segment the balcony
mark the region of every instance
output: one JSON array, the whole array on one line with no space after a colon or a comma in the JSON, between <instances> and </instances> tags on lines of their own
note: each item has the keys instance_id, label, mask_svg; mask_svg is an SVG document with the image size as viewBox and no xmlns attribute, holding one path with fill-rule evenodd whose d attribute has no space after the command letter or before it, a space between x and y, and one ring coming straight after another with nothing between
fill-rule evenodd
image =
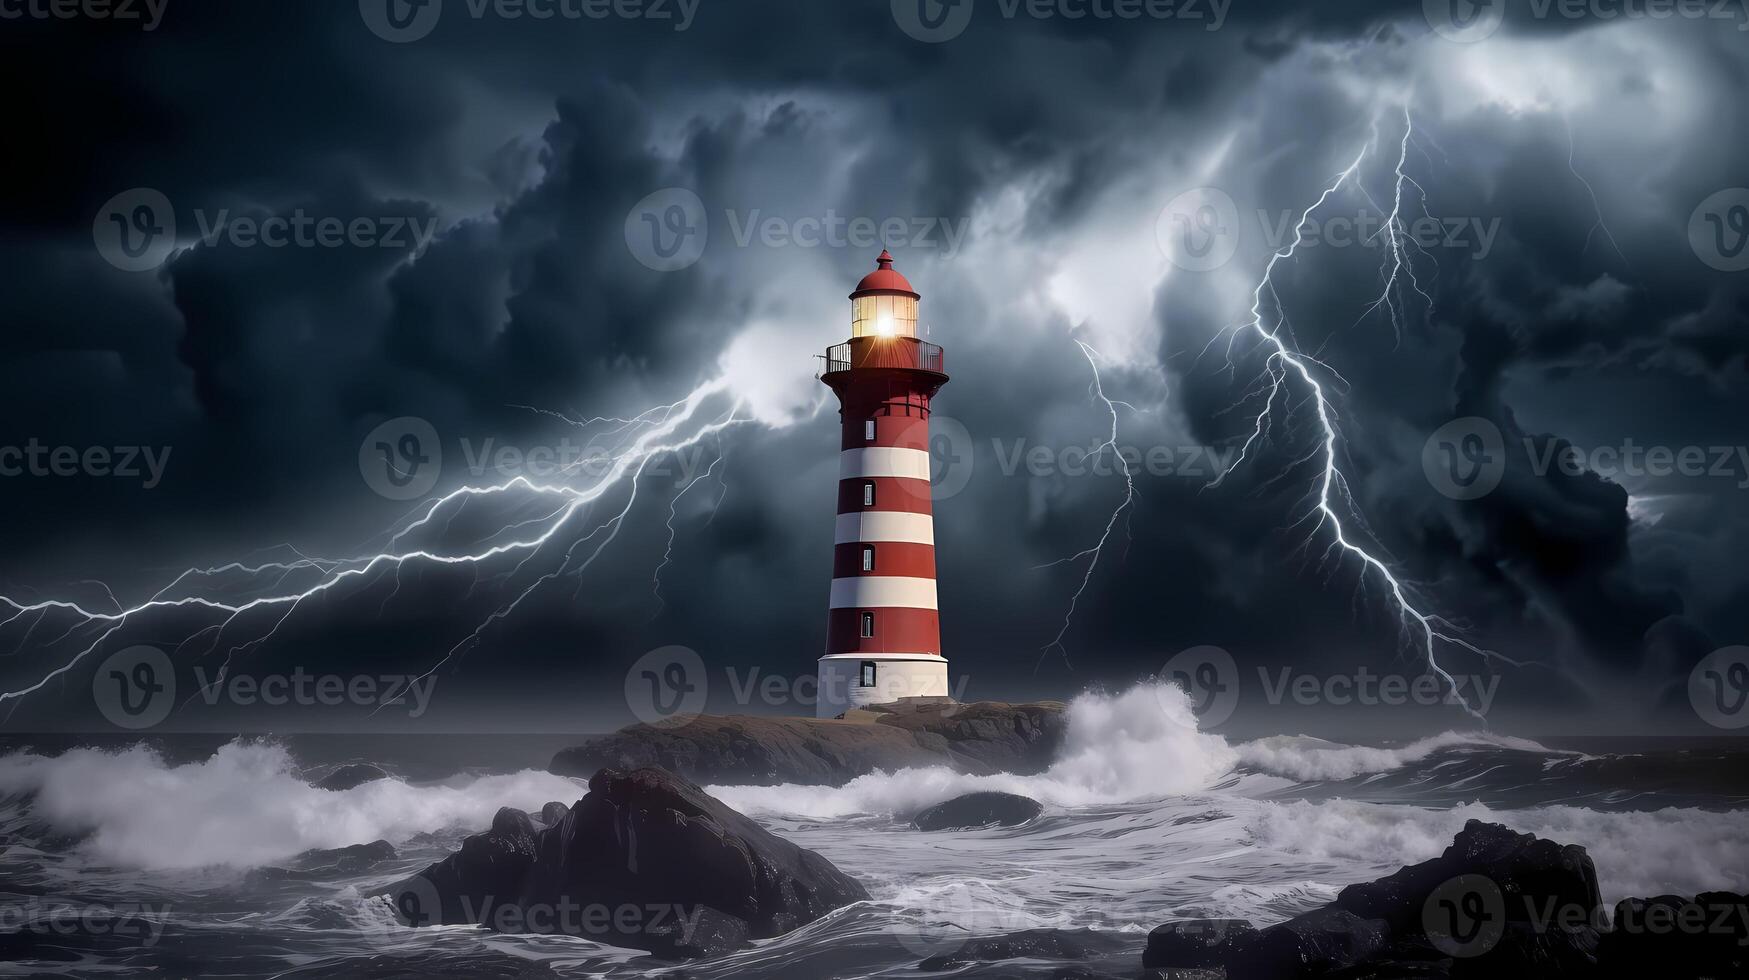
<instances>
[{"instance_id":1,"label":"balcony","mask_svg":"<svg viewBox=\"0 0 1749 980\"><path fill-rule=\"evenodd\" d=\"M820 375L863 368L889 368L910 369L945 374L944 351L940 346L906 337L863 337L830 347L823 356L825 363Z\"/></svg>"}]
</instances>

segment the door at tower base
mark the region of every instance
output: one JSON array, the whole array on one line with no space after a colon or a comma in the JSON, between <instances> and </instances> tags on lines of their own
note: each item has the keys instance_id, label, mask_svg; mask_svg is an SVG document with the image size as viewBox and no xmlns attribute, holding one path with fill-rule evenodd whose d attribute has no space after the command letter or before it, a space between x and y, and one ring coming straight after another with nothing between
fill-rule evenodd
<instances>
[{"instance_id":1,"label":"door at tower base","mask_svg":"<svg viewBox=\"0 0 1749 980\"><path fill-rule=\"evenodd\" d=\"M816 716L820 718L834 718L849 710L870 705L885 704L912 697L949 697L947 659L933 654L824 655L819 661L819 688Z\"/></svg>"}]
</instances>

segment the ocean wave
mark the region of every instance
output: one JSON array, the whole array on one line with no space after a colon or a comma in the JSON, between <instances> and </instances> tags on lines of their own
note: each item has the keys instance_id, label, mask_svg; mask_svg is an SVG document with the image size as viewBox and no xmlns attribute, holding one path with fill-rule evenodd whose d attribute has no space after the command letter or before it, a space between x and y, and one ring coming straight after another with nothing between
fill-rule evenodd
<instances>
[{"instance_id":1,"label":"ocean wave","mask_svg":"<svg viewBox=\"0 0 1749 980\"><path fill-rule=\"evenodd\" d=\"M114 867L160 869L215 866L252 867L278 861L312 848L333 848L380 839L399 842L416 833L457 825L483 828L502 804L535 810L548 800L574 801L582 792L577 782L537 771L456 780L444 785L416 786L390 777L340 792L316 789L303 781L288 750L276 743L233 741L204 761L175 766L143 743L120 751L80 748L50 757L23 751L0 756L0 794L30 796L32 817L63 833L83 836L80 853Z\"/></svg>"},{"instance_id":2,"label":"ocean wave","mask_svg":"<svg viewBox=\"0 0 1749 980\"><path fill-rule=\"evenodd\" d=\"M1239 744L1236 749L1241 763L1260 772L1287 777L1303 782L1339 780L1392 771L1424 761L1442 751L1462 749L1494 749L1554 756L1577 756L1577 753L1557 752L1531 740L1485 733L1448 731L1398 748L1382 748L1344 744L1307 736L1273 736Z\"/></svg>"},{"instance_id":3,"label":"ocean wave","mask_svg":"<svg viewBox=\"0 0 1749 980\"><path fill-rule=\"evenodd\" d=\"M867 814L904 815L964 793L983 790L1008 792L1028 796L1052 806L1071 807L1130 802L1201 791L1232 770L1238 758L1222 737L1197 731L1195 715L1183 690L1171 684L1147 683L1118 694L1088 692L1069 704L1067 733L1057 759L1044 773L1028 776L1001 774L979 776L957 773L943 766L870 773L837 788L791 785L764 787L712 786L708 791L732 807L747 813L771 813L828 819Z\"/></svg>"},{"instance_id":4,"label":"ocean wave","mask_svg":"<svg viewBox=\"0 0 1749 980\"><path fill-rule=\"evenodd\" d=\"M1545 838L1584 846L1597 867L1606 903L1625 897L1696 893L1711 890L1741 891L1749 881L1749 823L1740 811L1722 812L1689 808L1669 808L1653 811L1604 812L1583 807L1551 806L1499 811L1475 802L1446 809L1335 800L1268 803L1252 815L1249 830L1257 845L1297 857L1347 864L1358 862L1382 873L1438 856L1469 819L1498 823Z\"/></svg>"}]
</instances>

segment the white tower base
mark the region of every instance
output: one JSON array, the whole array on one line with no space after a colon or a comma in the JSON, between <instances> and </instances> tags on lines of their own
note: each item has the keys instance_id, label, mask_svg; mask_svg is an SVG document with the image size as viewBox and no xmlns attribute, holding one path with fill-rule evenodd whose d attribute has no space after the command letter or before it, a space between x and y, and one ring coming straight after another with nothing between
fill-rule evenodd
<instances>
[{"instance_id":1,"label":"white tower base","mask_svg":"<svg viewBox=\"0 0 1749 980\"><path fill-rule=\"evenodd\" d=\"M816 714L818 718L834 718L849 710L875 704L884 704L911 697L949 697L947 660L936 654L837 654L820 657L818 673L819 687ZM865 686L865 664L873 665L873 686Z\"/></svg>"}]
</instances>

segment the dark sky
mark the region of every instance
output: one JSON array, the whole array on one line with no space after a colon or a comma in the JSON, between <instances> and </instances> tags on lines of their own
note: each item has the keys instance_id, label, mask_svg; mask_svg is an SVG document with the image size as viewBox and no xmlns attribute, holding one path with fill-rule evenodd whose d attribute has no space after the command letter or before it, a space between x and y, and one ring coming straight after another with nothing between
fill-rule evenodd
<instances>
[{"instance_id":1,"label":"dark sky","mask_svg":"<svg viewBox=\"0 0 1749 980\"><path fill-rule=\"evenodd\" d=\"M760 679L810 677L824 640L838 436L812 357L848 334L847 291L885 244L923 295L924 319L954 378L937 400L950 463L936 508L945 652L969 697L1065 697L1090 685L1128 686L1192 646L1229 650L1242 686L1235 730L1403 733L1471 725L1457 707L1273 703L1262 677L1425 673L1414 623L1403 629L1383 577L1340 549L1314 509L1323 435L1310 387L1289 369L1263 442L1216 488L1209 457L1234 459L1284 365L1246 324L1254 299L1326 391L1340 432L1335 502L1346 536L1389 564L1417 605L1520 668L1441 644L1446 669L1491 687L1494 727L1517 732L1706 729L1688 705L1690 668L1714 650L1749 641L1749 451L1745 280L1748 18L1538 16L1521 4L1484 40L1445 38L1420 3L1194 3L1131 20L968 0L932 36L913 1L646 3L639 17L529 17L523 5L168 0L159 20L0 19L8 179L0 183L0 447L151 448L163 474L0 476L0 586L17 603L63 598L100 613L145 600L186 569L418 549L458 556L552 529L547 545L482 561L372 566L301 603L224 616L154 609L112 626L57 607L0 626L0 678L25 688L89 648L79 665L8 708L10 729L94 725L92 671L115 650L153 644L192 670L352 676L437 671L433 706L417 720L345 709L231 711L190 701L169 724L188 727L599 730L627 722L626 672L647 650L682 644L703 658L714 711L810 712L788 699L739 693ZM387 499L360 472L379 425L424 420L443 458L433 494L504 482L521 471L468 466L484 450L619 444L654 426L566 422L636 415L716 384L683 434L735 410L738 421L560 521L562 498L520 490L468 499L390 545L418 501ZM1435 432L1497 434L1498 487L1468 500L1423 459ZM1071 471L1112 429L1086 353L1143 468L1064 630L1090 556L1125 496L1122 476ZM186 578L170 593L245 601L314 585L309 568ZM366 230L370 239L266 245L248 233L271 217ZM1253 293L1295 220L1366 149L1302 248ZM1630 444L1704 457L1703 473L1649 475L1608 455ZM169 211L176 227L135 264L116 246ZM1186 250L1182 217L1236 251L1215 268ZM654 254L645 216L692 232L672 261ZM1393 247L1378 223L1398 203L1418 235ZM1592 465L1582 473L1539 464L1570 445ZM414 19L398 36L384 4Z\"/></svg>"}]
</instances>

